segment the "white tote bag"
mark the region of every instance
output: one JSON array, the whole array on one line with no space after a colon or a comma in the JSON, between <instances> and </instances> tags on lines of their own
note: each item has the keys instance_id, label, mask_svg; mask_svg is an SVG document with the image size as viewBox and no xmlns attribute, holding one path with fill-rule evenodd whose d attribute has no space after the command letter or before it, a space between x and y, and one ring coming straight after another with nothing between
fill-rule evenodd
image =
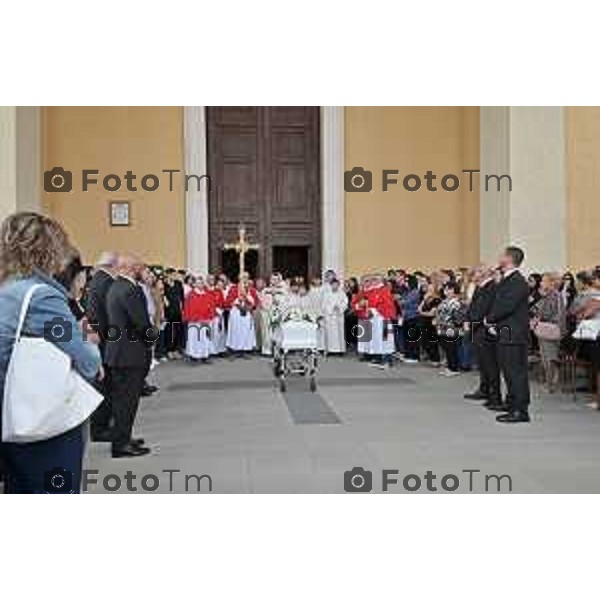
<instances>
[{"instance_id":1,"label":"white tote bag","mask_svg":"<svg viewBox=\"0 0 600 600\"><path fill-rule=\"evenodd\" d=\"M35 284L27 292L24 298L17 327L14 346L8 366L5 384L2 412L2 442L27 443L49 439L68 431L83 423L99 405L103 398L88 382L72 369L70 357L53 344L42 338L22 337L22 329L33 294L42 284Z\"/></svg>"},{"instance_id":2,"label":"white tote bag","mask_svg":"<svg viewBox=\"0 0 600 600\"><path fill-rule=\"evenodd\" d=\"M577 340L595 341L600 334L600 319L583 319L578 325L572 337Z\"/></svg>"}]
</instances>

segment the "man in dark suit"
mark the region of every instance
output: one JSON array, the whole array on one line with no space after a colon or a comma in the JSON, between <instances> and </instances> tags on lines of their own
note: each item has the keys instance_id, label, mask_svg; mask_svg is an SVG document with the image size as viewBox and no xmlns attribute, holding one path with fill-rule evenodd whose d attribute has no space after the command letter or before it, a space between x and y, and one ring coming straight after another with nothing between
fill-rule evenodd
<instances>
[{"instance_id":1,"label":"man in dark suit","mask_svg":"<svg viewBox=\"0 0 600 600\"><path fill-rule=\"evenodd\" d=\"M151 348L157 334L151 323L143 291L138 283L146 266L138 258L130 255L123 255L118 258L117 276L107 293L107 312L110 329L107 335L106 350L106 361L110 375L110 383L114 422L112 434L112 458L141 456L150 452L141 439L132 439L131 434L137 411L151 354Z\"/></svg>"},{"instance_id":2,"label":"man in dark suit","mask_svg":"<svg viewBox=\"0 0 600 600\"><path fill-rule=\"evenodd\" d=\"M495 297L491 308L486 318L486 323L489 327L489 331L496 339L499 367L507 387L509 404L506 413L498 416L497 421L503 423L530 422L528 408L530 401L528 361L529 326L529 309L528 305L529 289L526 278L518 270L524 258L524 252L518 247L508 246L500 259L500 266L503 276L497 285Z\"/></svg>"},{"instance_id":3,"label":"man in dark suit","mask_svg":"<svg viewBox=\"0 0 600 600\"><path fill-rule=\"evenodd\" d=\"M88 285L85 306L88 325L99 337L99 348L104 367L105 375L102 381L98 384L99 390L104 396L104 400L91 417L91 441L102 442L112 441L111 433L112 405L110 397L110 388L105 358L106 348L106 333L109 325L106 304L106 299L108 291L114 281L117 256L115 252L104 252L97 261L95 272Z\"/></svg>"},{"instance_id":4,"label":"man in dark suit","mask_svg":"<svg viewBox=\"0 0 600 600\"><path fill-rule=\"evenodd\" d=\"M470 328L470 333L478 364L480 380L479 388L473 393L465 394L465 399L478 400L486 400L486 407L496 406L500 404L500 378L496 346L490 338L484 325L484 321L491 309L495 298L496 286L493 276L493 270L482 265L475 271L475 281L477 285L467 312L467 318Z\"/></svg>"}]
</instances>

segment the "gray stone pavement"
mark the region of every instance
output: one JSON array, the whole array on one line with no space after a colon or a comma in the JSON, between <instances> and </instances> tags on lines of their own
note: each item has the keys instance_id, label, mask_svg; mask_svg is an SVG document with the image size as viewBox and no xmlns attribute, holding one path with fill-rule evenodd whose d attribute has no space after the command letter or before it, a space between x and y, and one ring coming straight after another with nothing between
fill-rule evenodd
<instances>
[{"instance_id":1,"label":"gray stone pavement","mask_svg":"<svg viewBox=\"0 0 600 600\"><path fill-rule=\"evenodd\" d=\"M198 492L198 480L185 475L210 475L199 482L200 491L218 493L344 493L344 472L358 466L372 471L373 492L382 492L382 470L397 470L397 484L390 486L389 492L404 492L403 477L414 474L421 478L420 492L427 492L426 472L431 471L437 478L430 483L442 492L441 479L448 474L458 476L458 492L485 492L487 475L510 475L513 493L600 492L600 413L586 406L590 398L580 397L576 404L567 395L547 395L533 385L532 424L498 425L492 413L461 396L475 387L476 375L471 373L450 379L439 376L437 370L425 365L399 365L383 373L351 358L327 358L320 367L318 392L312 395L304 379L291 380L285 395L280 393L267 360L256 357L249 359L220 359L209 365L191 365L181 361L160 365L151 375L161 387L159 394L142 400L135 433L145 438L153 454L137 459L110 459L109 444L90 444L85 468L98 470L99 484L89 486L89 492L103 492L102 478L113 474L121 478L120 492L126 491L125 473L131 470L137 479L132 484L142 493L141 478L149 474L159 478L158 492ZM497 492L497 479L487 479L487 490ZM508 491L508 478L501 480L501 491ZM154 486L154 478L147 479L147 488ZM446 479L447 487L452 487L456 480ZM413 477L406 485L417 485ZM463 473L477 468L480 473ZM163 472L178 469L180 473Z\"/></svg>"}]
</instances>

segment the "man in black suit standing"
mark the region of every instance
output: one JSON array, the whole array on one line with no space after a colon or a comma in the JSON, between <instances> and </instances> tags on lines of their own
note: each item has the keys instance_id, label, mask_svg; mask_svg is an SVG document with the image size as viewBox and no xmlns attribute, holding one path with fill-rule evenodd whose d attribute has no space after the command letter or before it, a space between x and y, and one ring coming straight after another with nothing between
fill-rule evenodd
<instances>
[{"instance_id":1,"label":"man in black suit standing","mask_svg":"<svg viewBox=\"0 0 600 600\"><path fill-rule=\"evenodd\" d=\"M529 309L528 305L529 291L527 281L519 270L524 258L524 252L518 247L508 246L499 260L502 272L502 279L497 285L494 301L486 319L489 331L496 339L499 367L507 387L509 404L506 413L498 416L497 421L503 423L530 422L528 410L530 399L528 361L529 325Z\"/></svg>"},{"instance_id":2,"label":"man in black suit standing","mask_svg":"<svg viewBox=\"0 0 600 600\"><path fill-rule=\"evenodd\" d=\"M99 336L99 349L104 367L105 376L99 384L99 390L104 396L104 400L91 417L91 441L102 442L112 441L111 433L112 405L110 397L110 387L105 357L106 353L106 334L108 327L108 319L106 303L107 295L116 275L117 254L113 252L103 252L97 261L94 274L89 283L86 295L86 315L89 328Z\"/></svg>"},{"instance_id":3,"label":"man in black suit standing","mask_svg":"<svg viewBox=\"0 0 600 600\"><path fill-rule=\"evenodd\" d=\"M143 291L138 283L146 266L138 258L131 255L120 255L117 264L117 277L108 291L107 300L107 312L110 328L106 345L106 362L109 370L114 422L112 434L112 458L143 456L150 452L141 439L132 439L131 434L137 411L151 354L151 349L157 333L150 320Z\"/></svg>"},{"instance_id":4,"label":"man in black suit standing","mask_svg":"<svg viewBox=\"0 0 600 600\"><path fill-rule=\"evenodd\" d=\"M474 392L465 394L465 399L476 400L486 400L485 406L489 408L500 405L500 379L496 345L490 337L484 325L484 321L491 309L495 298L496 288L493 269L482 265L475 271L474 278L477 285L467 312L467 319L470 329L470 333L478 364L480 380L479 388Z\"/></svg>"}]
</instances>

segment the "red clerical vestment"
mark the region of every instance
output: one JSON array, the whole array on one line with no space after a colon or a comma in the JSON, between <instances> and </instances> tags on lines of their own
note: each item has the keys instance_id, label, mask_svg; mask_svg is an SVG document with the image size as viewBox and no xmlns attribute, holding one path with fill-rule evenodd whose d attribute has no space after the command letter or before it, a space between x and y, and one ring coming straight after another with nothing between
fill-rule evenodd
<instances>
[{"instance_id":1,"label":"red clerical vestment","mask_svg":"<svg viewBox=\"0 0 600 600\"><path fill-rule=\"evenodd\" d=\"M185 321L189 323L209 322L216 316L216 308L214 296L210 290L198 290L192 289L185 299L183 315Z\"/></svg>"},{"instance_id":2,"label":"red clerical vestment","mask_svg":"<svg viewBox=\"0 0 600 600\"><path fill-rule=\"evenodd\" d=\"M258 297L255 289L250 287L244 298L240 298L239 286L235 285L230 288L225 301L226 306L230 308L236 305L240 305L242 300L247 310L252 310L258 306Z\"/></svg>"},{"instance_id":3,"label":"red clerical vestment","mask_svg":"<svg viewBox=\"0 0 600 600\"><path fill-rule=\"evenodd\" d=\"M369 308L376 310L385 319L395 319L397 316L397 311L393 296L389 288L383 284L368 291L367 295Z\"/></svg>"},{"instance_id":4,"label":"red clerical vestment","mask_svg":"<svg viewBox=\"0 0 600 600\"><path fill-rule=\"evenodd\" d=\"M209 291L213 297L214 305L215 303L215 308L219 309L223 309L225 306L225 295L223 290L219 288L214 288Z\"/></svg>"},{"instance_id":5,"label":"red clerical vestment","mask_svg":"<svg viewBox=\"0 0 600 600\"><path fill-rule=\"evenodd\" d=\"M352 308L354 312L359 319L369 319L368 304L368 296L366 291L362 290L352 296L351 303Z\"/></svg>"}]
</instances>

